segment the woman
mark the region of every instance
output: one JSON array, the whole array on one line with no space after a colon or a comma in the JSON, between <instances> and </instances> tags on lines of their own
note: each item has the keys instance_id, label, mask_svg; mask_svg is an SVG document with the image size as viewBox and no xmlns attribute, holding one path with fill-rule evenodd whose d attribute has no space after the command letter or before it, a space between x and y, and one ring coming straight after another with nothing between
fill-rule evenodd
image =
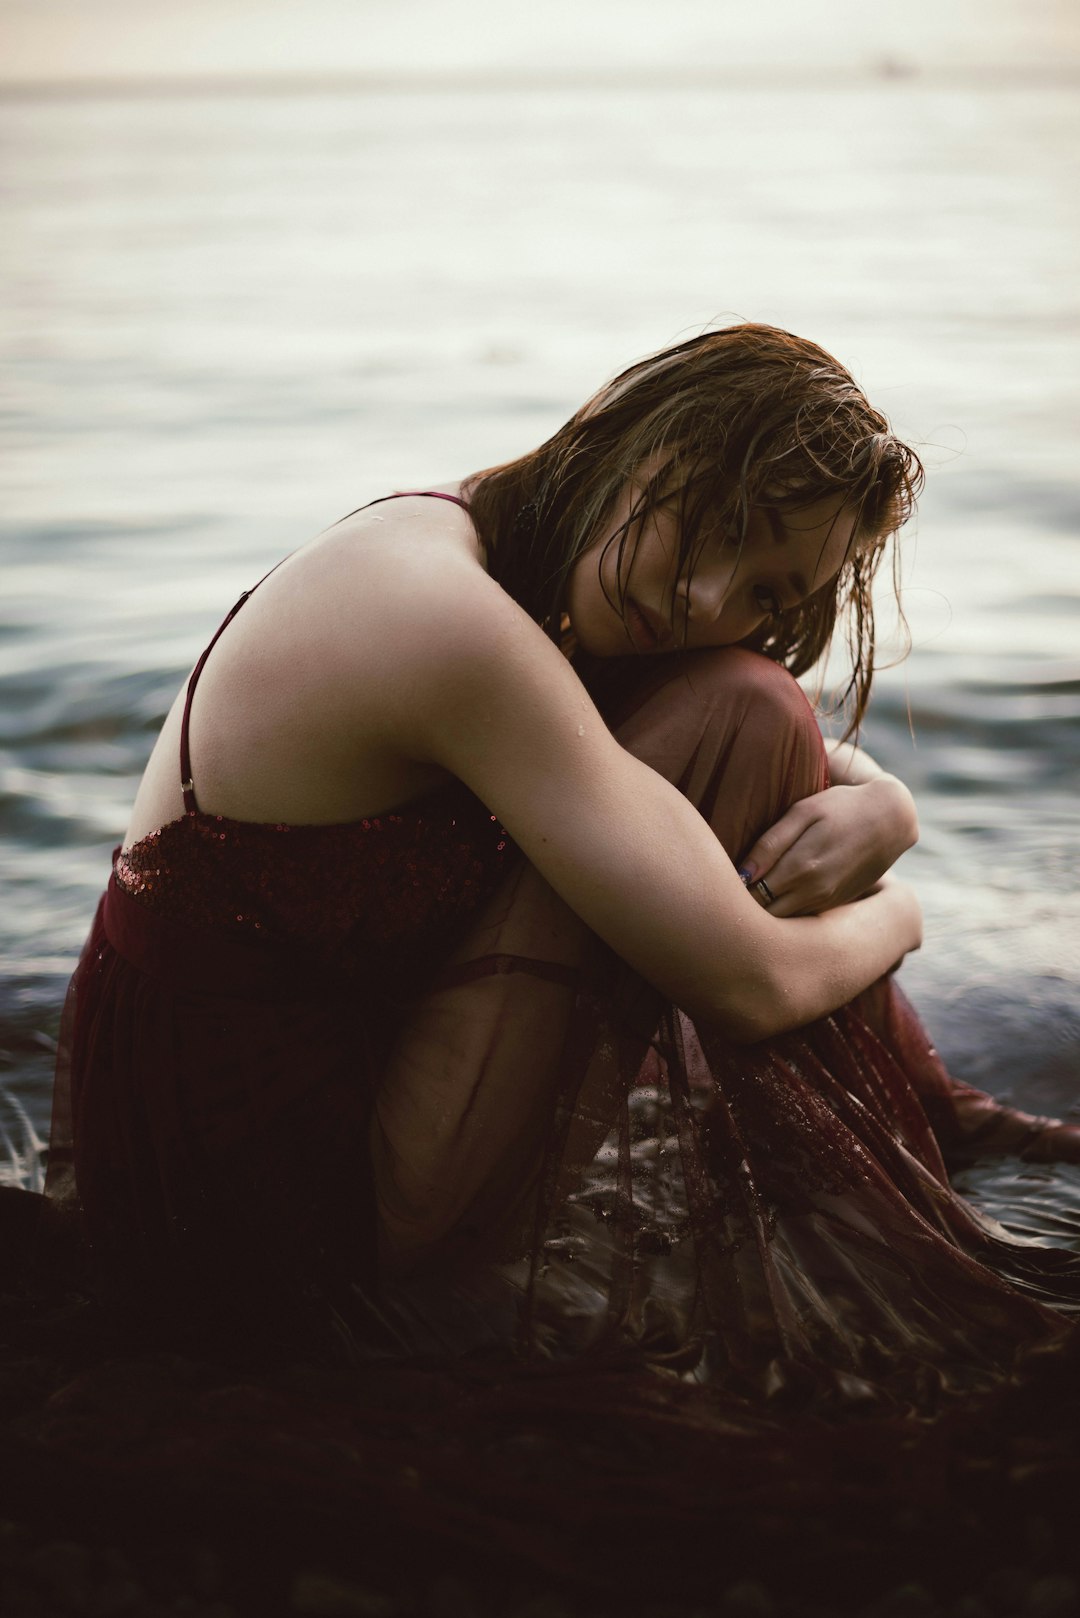
<instances>
[{"instance_id":1,"label":"woman","mask_svg":"<svg viewBox=\"0 0 1080 1618\"><path fill-rule=\"evenodd\" d=\"M263 1333L330 1315L369 1353L504 1340L515 1326L553 1353L614 1340L759 1393L802 1380L847 1391L917 1387L929 1364L976 1375L1059 1328L1070 1277L984 1225L948 1189L941 1152L969 1135L1042 1154L1076 1149L1077 1131L1003 1110L950 1082L887 974L921 939L917 901L886 873L917 833L910 794L850 744L825 753L808 704L791 677L819 660L841 615L852 629L852 727L869 696L874 638L869 588L888 540L911 512L922 470L841 367L814 344L751 324L705 335L629 368L536 452L456 486L377 500L294 554L233 609L176 700L155 748L72 991L58 1083L50 1173L61 1196L68 1138L86 1230L104 1288L142 1313Z\"/></svg>"}]
</instances>

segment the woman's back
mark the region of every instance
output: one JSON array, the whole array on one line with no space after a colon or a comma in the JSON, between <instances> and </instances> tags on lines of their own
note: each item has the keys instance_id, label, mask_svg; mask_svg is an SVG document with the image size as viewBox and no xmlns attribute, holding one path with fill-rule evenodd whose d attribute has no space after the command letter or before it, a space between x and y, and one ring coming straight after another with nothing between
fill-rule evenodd
<instances>
[{"instance_id":1,"label":"woman's back","mask_svg":"<svg viewBox=\"0 0 1080 1618\"><path fill-rule=\"evenodd\" d=\"M480 548L466 513L452 500L416 496L384 501L357 512L290 556L254 589L214 647L199 675L190 720L192 775L200 808L240 821L302 825L347 823L403 805L448 782L448 771L407 758L381 723L400 645L389 634L382 602L412 565L428 571L471 559L479 566ZM146 769L125 840L127 847L184 813L179 766L186 685L174 703Z\"/></svg>"}]
</instances>

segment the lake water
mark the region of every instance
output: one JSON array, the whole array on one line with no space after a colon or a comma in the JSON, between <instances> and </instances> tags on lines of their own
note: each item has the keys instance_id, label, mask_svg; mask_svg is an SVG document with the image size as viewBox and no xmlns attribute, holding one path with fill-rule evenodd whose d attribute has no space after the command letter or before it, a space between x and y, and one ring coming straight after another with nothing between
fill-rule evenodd
<instances>
[{"instance_id":1,"label":"lake water","mask_svg":"<svg viewBox=\"0 0 1080 1618\"><path fill-rule=\"evenodd\" d=\"M1080 332L1075 194L1080 100L1068 84L984 84L869 72L845 77L592 86L456 84L339 87L322 93L22 94L0 108L7 320L0 351L4 444L0 509L0 1048L0 1124L17 1178L28 1143L47 1129L50 1052L61 997L155 732L182 678L234 597L288 550L368 497L455 477L537 444L605 377L635 358L719 320L763 318L814 338L839 355L926 458L930 476L918 529L903 542L912 656L880 677L866 744L917 791L924 836L903 864L925 900L928 937L904 978L957 1074L1036 1109L1080 1115L1080 904L1076 881L1080 744ZM1080 1173L976 1171L974 1186L1001 1213L1022 1193L1080 1231Z\"/></svg>"}]
</instances>

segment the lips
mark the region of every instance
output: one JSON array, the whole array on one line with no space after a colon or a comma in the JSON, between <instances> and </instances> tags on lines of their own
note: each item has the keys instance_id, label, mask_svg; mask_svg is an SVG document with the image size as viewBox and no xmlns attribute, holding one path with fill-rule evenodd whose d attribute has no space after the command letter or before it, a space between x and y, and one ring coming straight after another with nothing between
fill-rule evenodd
<instances>
[{"instance_id":1,"label":"lips","mask_svg":"<svg viewBox=\"0 0 1080 1618\"><path fill-rule=\"evenodd\" d=\"M667 649L672 643L671 627L661 616L632 598L628 598L626 604L626 623L636 650L640 652L650 652Z\"/></svg>"},{"instance_id":2,"label":"lips","mask_svg":"<svg viewBox=\"0 0 1080 1618\"><path fill-rule=\"evenodd\" d=\"M627 598L625 605L624 620L635 650L644 653L655 651L659 643L659 636L642 609L632 598Z\"/></svg>"}]
</instances>

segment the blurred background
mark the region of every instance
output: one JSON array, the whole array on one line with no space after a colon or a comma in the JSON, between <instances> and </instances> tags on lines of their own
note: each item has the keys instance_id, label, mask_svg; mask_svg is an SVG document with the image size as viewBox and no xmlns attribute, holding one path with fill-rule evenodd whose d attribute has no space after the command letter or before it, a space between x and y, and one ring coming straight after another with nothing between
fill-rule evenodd
<instances>
[{"instance_id":1,"label":"blurred background","mask_svg":"<svg viewBox=\"0 0 1080 1618\"><path fill-rule=\"evenodd\" d=\"M924 457L930 476L919 522L902 543L911 657L881 675L865 742L919 794L924 839L904 863L928 910L927 942L904 975L955 1072L1040 1110L1075 1111L1080 1091L1080 903L1076 889L1080 736L1080 276L1078 270L1080 11L1066 0L910 0L904 8L793 0L547 0L542 8L506 0L179 1L166 10L126 0L0 0L3 461L0 471L0 1121L14 1177L47 1124L50 1056L59 1003L155 732L181 680L232 600L284 553L369 497L455 477L538 444L606 377L642 355L719 322L764 319L812 337L839 356ZM1078 1179L1025 1169L1024 1204L1080 1208ZM986 1171L977 1190L1007 1206L1005 1170ZM880 602L887 652L900 646L888 589Z\"/></svg>"}]
</instances>

